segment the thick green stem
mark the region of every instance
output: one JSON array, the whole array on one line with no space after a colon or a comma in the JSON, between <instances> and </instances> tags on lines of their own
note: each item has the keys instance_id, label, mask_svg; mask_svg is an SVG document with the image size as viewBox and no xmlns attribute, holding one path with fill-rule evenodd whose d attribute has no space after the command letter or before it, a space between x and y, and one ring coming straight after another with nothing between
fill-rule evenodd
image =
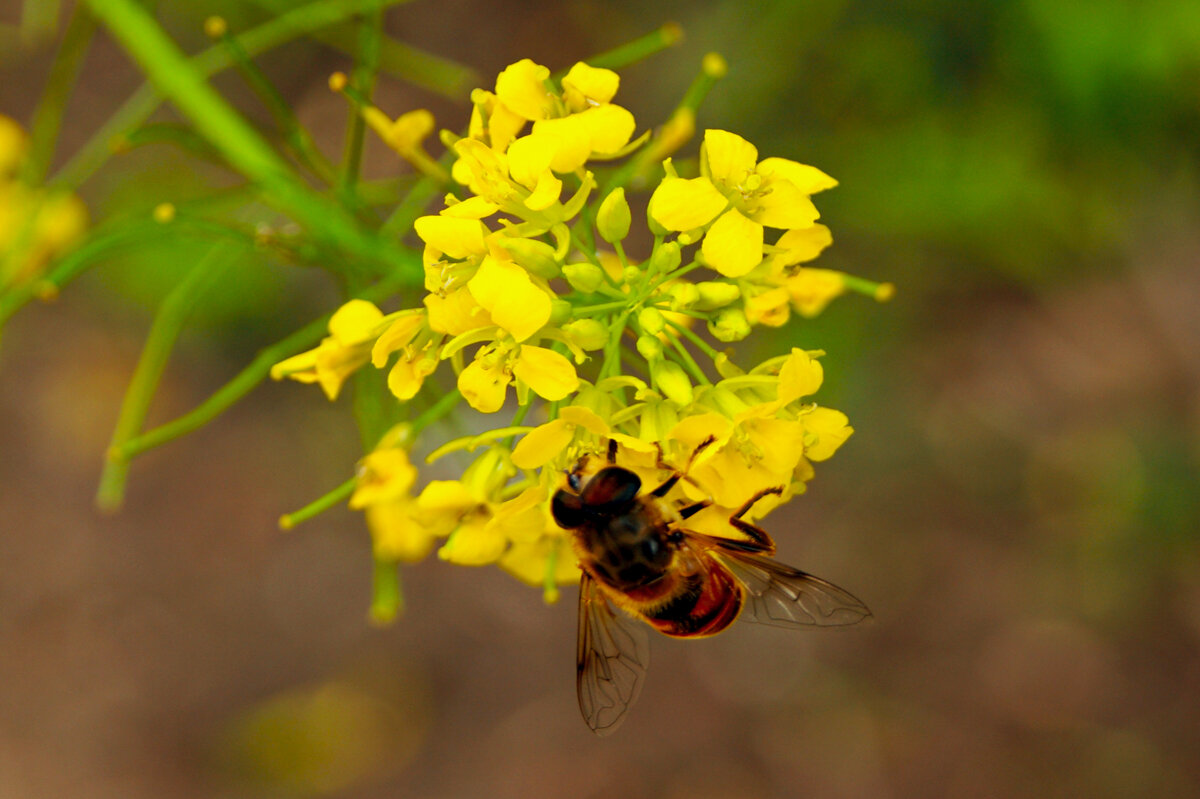
<instances>
[{"instance_id":1,"label":"thick green stem","mask_svg":"<svg viewBox=\"0 0 1200 799\"><path fill-rule=\"evenodd\" d=\"M155 83L237 170L262 186L266 200L307 226L316 238L323 239L335 249L382 267L395 250L358 227L342 208L326 198L311 192L289 172L287 166L248 123L206 82L147 12L133 0L88 0L89 6Z\"/></svg>"}]
</instances>

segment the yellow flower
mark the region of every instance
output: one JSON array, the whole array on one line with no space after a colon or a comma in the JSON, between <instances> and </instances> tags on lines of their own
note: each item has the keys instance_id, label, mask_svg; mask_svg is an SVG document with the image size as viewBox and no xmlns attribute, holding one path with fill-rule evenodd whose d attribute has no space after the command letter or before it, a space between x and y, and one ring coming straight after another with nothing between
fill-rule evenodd
<instances>
[{"instance_id":1,"label":"yellow flower","mask_svg":"<svg viewBox=\"0 0 1200 799\"><path fill-rule=\"evenodd\" d=\"M844 293L846 289L845 277L843 273L831 270L803 267L785 279L785 286L792 304L801 315L807 317L816 317L835 298Z\"/></svg>"},{"instance_id":2,"label":"yellow flower","mask_svg":"<svg viewBox=\"0 0 1200 799\"><path fill-rule=\"evenodd\" d=\"M524 402L529 390L550 401L562 400L578 389L579 381L573 365L566 357L552 350L528 344L513 345L502 342L496 342L480 349L475 358L459 375L458 388L471 406L484 413L494 413L502 407L507 391L507 386L515 380L519 400Z\"/></svg>"},{"instance_id":3,"label":"yellow flower","mask_svg":"<svg viewBox=\"0 0 1200 799\"><path fill-rule=\"evenodd\" d=\"M517 342L525 341L549 322L553 293L535 283L526 271L510 261L503 261L487 255L483 260L477 272L468 284L469 290L480 306L486 310L494 323L511 334Z\"/></svg>"},{"instance_id":4,"label":"yellow flower","mask_svg":"<svg viewBox=\"0 0 1200 799\"><path fill-rule=\"evenodd\" d=\"M432 548L435 537L428 528L416 519L417 507L411 491L417 477L417 469L410 463L406 449L399 447L385 447L368 454L360 463L356 489L350 500L350 508L364 509L373 544L374 554L379 560L415 562L426 556Z\"/></svg>"},{"instance_id":5,"label":"yellow flower","mask_svg":"<svg viewBox=\"0 0 1200 799\"><path fill-rule=\"evenodd\" d=\"M565 406L559 410L559 417L537 427L525 435L512 451L513 464L524 469L537 469L556 459L575 439L578 434L587 433L598 438L609 435L609 426L595 413L587 408L579 406Z\"/></svg>"},{"instance_id":6,"label":"yellow flower","mask_svg":"<svg viewBox=\"0 0 1200 799\"><path fill-rule=\"evenodd\" d=\"M23 129L11 118L0 114L0 288L27 282L39 276L49 262L71 249L82 238L88 223L88 213L85 205L75 194L28 186L18 179L18 174L28 155L29 143Z\"/></svg>"},{"instance_id":7,"label":"yellow flower","mask_svg":"<svg viewBox=\"0 0 1200 799\"><path fill-rule=\"evenodd\" d=\"M837 185L835 181L816 168L782 158L768 158L758 163L756 148L740 136L724 131L709 129L701 149L701 177L688 181L675 178L665 179L651 199L651 217L667 231L691 231L707 225L701 250L708 265L725 276L739 277L751 271L763 258L764 228L801 229L811 227L819 215L808 195Z\"/></svg>"},{"instance_id":8,"label":"yellow flower","mask_svg":"<svg viewBox=\"0 0 1200 799\"><path fill-rule=\"evenodd\" d=\"M329 323L329 335L314 349L279 362L271 368L271 377L277 381L286 377L305 383L318 382L330 401L336 399L345 380L370 359L372 346L381 331L380 327L384 319L382 312L370 302L356 299L346 303L333 314Z\"/></svg>"},{"instance_id":9,"label":"yellow flower","mask_svg":"<svg viewBox=\"0 0 1200 799\"><path fill-rule=\"evenodd\" d=\"M556 602L559 597L558 585L579 584L580 572L569 535L543 511L541 525L538 536L524 540L514 540L497 564L510 574L529 585L543 587L545 602L550 603Z\"/></svg>"},{"instance_id":10,"label":"yellow flower","mask_svg":"<svg viewBox=\"0 0 1200 799\"><path fill-rule=\"evenodd\" d=\"M387 146L406 159L421 150L422 143L434 129L434 117L428 110L419 109L405 113L393 121L381 110L373 106L366 106L361 109L361 115L368 125L377 133Z\"/></svg>"},{"instance_id":11,"label":"yellow flower","mask_svg":"<svg viewBox=\"0 0 1200 799\"><path fill-rule=\"evenodd\" d=\"M716 504L735 509L759 491L774 487L791 485L794 470L802 458L805 429L799 421L762 416L752 409L733 420L715 412L684 418L670 433L670 438L680 443L682 452L691 452L710 436L716 440L703 451L692 468L691 475L703 489L709 492Z\"/></svg>"}]
</instances>

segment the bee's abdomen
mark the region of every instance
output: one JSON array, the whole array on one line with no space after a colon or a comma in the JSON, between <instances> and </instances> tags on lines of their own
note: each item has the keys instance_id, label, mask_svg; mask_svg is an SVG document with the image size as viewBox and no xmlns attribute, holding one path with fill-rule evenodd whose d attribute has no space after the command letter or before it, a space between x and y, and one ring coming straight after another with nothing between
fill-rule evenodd
<instances>
[{"instance_id":1,"label":"bee's abdomen","mask_svg":"<svg viewBox=\"0 0 1200 799\"><path fill-rule=\"evenodd\" d=\"M679 580L676 591L663 604L644 612L647 621L664 634L677 637L701 637L715 634L722 631L734 621L741 609L742 595L734 577L724 567L717 564L711 564L708 570Z\"/></svg>"}]
</instances>

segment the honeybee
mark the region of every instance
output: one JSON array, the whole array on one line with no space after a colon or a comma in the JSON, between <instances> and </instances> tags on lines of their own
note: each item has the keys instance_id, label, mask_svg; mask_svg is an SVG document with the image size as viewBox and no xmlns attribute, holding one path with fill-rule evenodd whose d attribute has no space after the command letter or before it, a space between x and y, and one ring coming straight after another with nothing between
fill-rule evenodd
<instances>
[{"instance_id":1,"label":"honeybee","mask_svg":"<svg viewBox=\"0 0 1200 799\"><path fill-rule=\"evenodd\" d=\"M672 473L654 489L642 494L642 479L635 473L616 464L617 443L609 440L606 465L588 476L586 455L567 476L567 485L552 496L551 510L556 523L573 533L573 545L582 573L578 606L577 689L580 708L587 725L600 736L615 730L640 693L649 659L649 644L646 626L675 638L700 638L720 633L736 619L785 627L833 627L857 624L872 616L865 604L842 588L770 558L776 547L767 532L742 518L764 496L783 492L779 486L752 496L728 521L748 539L720 538L685 529L681 523L713 503L708 499L676 507L664 499L681 479L696 483L685 474L698 454L713 441L709 438L694 451L681 472L658 460L658 466Z\"/></svg>"}]
</instances>

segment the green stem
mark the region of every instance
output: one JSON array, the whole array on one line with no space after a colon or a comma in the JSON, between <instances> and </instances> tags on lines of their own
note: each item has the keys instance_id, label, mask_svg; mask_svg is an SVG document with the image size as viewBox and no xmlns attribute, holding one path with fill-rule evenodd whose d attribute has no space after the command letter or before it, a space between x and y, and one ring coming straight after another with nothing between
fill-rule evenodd
<instances>
[{"instance_id":1,"label":"green stem","mask_svg":"<svg viewBox=\"0 0 1200 799\"><path fill-rule=\"evenodd\" d=\"M96 25L94 17L76 7L73 11L63 39L50 70L46 85L33 116L31 126L32 149L27 168L26 177L31 184L39 184L43 182L53 159L65 109L91 41Z\"/></svg>"},{"instance_id":2,"label":"green stem","mask_svg":"<svg viewBox=\"0 0 1200 799\"><path fill-rule=\"evenodd\" d=\"M458 63L418 49L384 35L381 39L379 62L380 71L457 101L465 101L471 89L479 83L479 77L473 70ZM353 29L343 26L314 33L313 38L329 46L348 54L355 54L360 43ZM293 0L252 0L257 5L278 14L290 10ZM384 0L383 5L390 6L408 2L411 0ZM362 0L354 0L356 12L362 9Z\"/></svg>"},{"instance_id":3,"label":"green stem","mask_svg":"<svg viewBox=\"0 0 1200 799\"><path fill-rule=\"evenodd\" d=\"M372 586L372 597L369 612L369 617L372 623L380 625L391 623L404 609L404 601L397 562L376 557L374 563Z\"/></svg>"},{"instance_id":4,"label":"green stem","mask_svg":"<svg viewBox=\"0 0 1200 799\"><path fill-rule=\"evenodd\" d=\"M220 243L203 256L162 302L149 331L140 357L124 398L112 436L100 480L96 501L102 511L117 511L123 502L130 461L121 455L121 446L136 434L142 427L168 359L183 326L198 301L214 284L231 262L233 246Z\"/></svg>"},{"instance_id":5,"label":"green stem","mask_svg":"<svg viewBox=\"0 0 1200 799\"><path fill-rule=\"evenodd\" d=\"M144 83L51 179L51 184L72 187L80 185L114 153L113 143L118 142L129 132L145 122L165 99L152 83ZM278 16L239 35L239 43L250 57L323 28L343 22L358 11L360 0L319 0L291 10L290 1L278 9ZM226 48L215 45L188 59L192 67L200 75L208 77L232 66L232 61ZM394 5L409 0L381 0L386 5Z\"/></svg>"},{"instance_id":6,"label":"green stem","mask_svg":"<svg viewBox=\"0 0 1200 799\"><path fill-rule=\"evenodd\" d=\"M88 5L154 82L195 125L238 171L261 184L268 200L312 230L314 237L326 240L331 247L383 268L395 249L359 228L339 205L310 191L289 172L286 165L256 132L202 77L146 11L133 0L87 0Z\"/></svg>"},{"instance_id":7,"label":"green stem","mask_svg":"<svg viewBox=\"0 0 1200 799\"><path fill-rule=\"evenodd\" d=\"M703 351L707 355L714 360L721 354L687 327L670 320L671 319L665 319L666 324L677 332L688 338L692 343Z\"/></svg>"},{"instance_id":8,"label":"green stem","mask_svg":"<svg viewBox=\"0 0 1200 799\"><path fill-rule=\"evenodd\" d=\"M701 385L713 385L707 377L691 355L682 344L677 336L669 335L668 337L678 358L682 365L697 381Z\"/></svg>"},{"instance_id":9,"label":"green stem","mask_svg":"<svg viewBox=\"0 0 1200 799\"><path fill-rule=\"evenodd\" d=\"M302 523L349 499L357 486L357 478L352 477L322 496L294 512L281 516L278 523L280 528L284 530L289 530Z\"/></svg>"},{"instance_id":10,"label":"green stem","mask_svg":"<svg viewBox=\"0 0 1200 799\"><path fill-rule=\"evenodd\" d=\"M233 405L267 377L274 364L311 346L325 334L331 314L327 314L260 352L241 372L201 404L186 414L127 441L119 449L119 455L128 459L196 430ZM392 276L381 281L360 293L362 299L378 300L393 293L404 282L399 276Z\"/></svg>"},{"instance_id":11,"label":"green stem","mask_svg":"<svg viewBox=\"0 0 1200 799\"><path fill-rule=\"evenodd\" d=\"M679 43L683 37L682 28L676 23L666 23L657 29L632 41L586 59L586 63L593 67L617 70L640 61Z\"/></svg>"},{"instance_id":12,"label":"green stem","mask_svg":"<svg viewBox=\"0 0 1200 799\"><path fill-rule=\"evenodd\" d=\"M442 395L435 404L431 406L419 415L412 423L412 433L414 437L427 427L445 416L457 406L462 397L460 391L456 388Z\"/></svg>"},{"instance_id":13,"label":"green stem","mask_svg":"<svg viewBox=\"0 0 1200 799\"><path fill-rule=\"evenodd\" d=\"M363 0L365 15L360 27L358 50L353 80L354 87L368 103L373 92L378 63L382 23L382 8L378 0ZM356 106L352 103L348 117L346 144L342 168L339 176L338 191L344 202L352 207L357 206L356 187L361 167L365 130L365 123Z\"/></svg>"},{"instance_id":14,"label":"green stem","mask_svg":"<svg viewBox=\"0 0 1200 799\"><path fill-rule=\"evenodd\" d=\"M278 126L283 137L302 164L323 181L331 184L334 180L333 168L317 147L312 137L299 121L289 104L243 48L235 36L225 32L221 37L221 41L228 51L239 72L270 113Z\"/></svg>"}]
</instances>

